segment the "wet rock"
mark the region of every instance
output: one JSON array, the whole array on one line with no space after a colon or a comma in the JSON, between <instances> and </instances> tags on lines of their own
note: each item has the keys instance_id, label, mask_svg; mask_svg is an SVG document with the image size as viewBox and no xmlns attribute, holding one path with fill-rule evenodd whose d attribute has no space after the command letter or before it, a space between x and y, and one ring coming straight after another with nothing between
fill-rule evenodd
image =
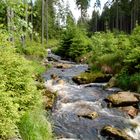
<instances>
[{"instance_id":1,"label":"wet rock","mask_svg":"<svg viewBox=\"0 0 140 140\"><path fill-rule=\"evenodd\" d=\"M65 81L61 79L60 78L57 82L58 84L63 85L65 84Z\"/></svg>"},{"instance_id":2,"label":"wet rock","mask_svg":"<svg viewBox=\"0 0 140 140\"><path fill-rule=\"evenodd\" d=\"M67 69L73 67L71 66L73 65L60 63L56 65L56 68Z\"/></svg>"},{"instance_id":3,"label":"wet rock","mask_svg":"<svg viewBox=\"0 0 140 140\"><path fill-rule=\"evenodd\" d=\"M114 77L112 77L109 81L107 85L107 87L111 88L117 86L117 79Z\"/></svg>"},{"instance_id":4,"label":"wet rock","mask_svg":"<svg viewBox=\"0 0 140 140\"><path fill-rule=\"evenodd\" d=\"M108 96L106 100L107 101L113 105L111 106L131 106L136 105L139 101L137 97L131 92L119 92L115 94L113 94Z\"/></svg>"},{"instance_id":5,"label":"wet rock","mask_svg":"<svg viewBox=\"0 0 140 140\"><path fill-rule=\"evenodd\" d=\"M128 135L127 134L126 132L117 128L115 128L111 126L106 126L102 128L101 133L103 136L109 136L113 138L115 139L113 140L135 140L133 138Z\"/></svg>"},{"instance_id":6,"label":"wet rock","mask_svg":"<svg viewBox=\"0 0 140 140\"><path fill-rule=\"evenodd\" d=\"M58 75L54 74L51 74L51 78L54 80L58 79Z\"/></svg>"},{"instance_id":7,"label":"wet rock","mask_svg":"<svg viewBox=\"0 0 140 140\"><path fill-rule=\"evenodd\" d=\"M72 78L74 82L76 82L78 84L87 84L97 82L97 83L108 82L110 79L112 75L104 74L100 72L93 73L95 72L89 73L86 72L84 73L79 74L81 75L75 76Z\"/></svg>"},{"instance_id":8,"label":"wet rock","mask_svg":"<svg viewBox=\"0 0 140 140\"><path fill-rule=\"evenodd\" d=\"M51 109L52 109L53 106L57 96L57 94L52 92L48 90L45 90L44 94L43 95L43 103L46 110Z\"/></svg>"},{"instance_id":9,"label":"wet rock","mask_svg":"<svg viewBox=\"0 0 140 140\"><path fill-rule=\"evenodd\" d=\"M132 106L127 106L129 107L120 107L121 110L125 112L132 118L136 117L138 114L138 109L136 109L136 108Z\"/></svg>"},{"instance_id":10,"label":"wet rock","mask_svg":"<svg viewBox=\"0 0 140 140\"><path fill-rule=\"evenodd\" d=\"M95 119L100 116L99 115L98 113L94 111L95 112L93 112L86 114L87 113L83 114L79 114L78 117L81 117L93 120L94 119Z\"/></svg>"}]
</instances>

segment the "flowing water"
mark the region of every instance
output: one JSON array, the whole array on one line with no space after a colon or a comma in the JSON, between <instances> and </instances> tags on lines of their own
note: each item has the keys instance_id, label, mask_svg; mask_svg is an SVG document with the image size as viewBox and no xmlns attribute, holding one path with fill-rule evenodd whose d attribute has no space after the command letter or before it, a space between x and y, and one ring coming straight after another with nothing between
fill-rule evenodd
<instances>
[{"instance_id":1,"label":"flowing water","mask_svg":"<svg viewBox=\"0 0 140 140\"><path fill-rule=\"evenodd\" d=\"M54 131L55 133L58 137L58 139L65 140L113 140L113 139L101 136L100 132L103 127L107 125L109 125L125 130L125 132L135 139L140 140L140 115L139 115L134 119L130 119L128 115L121 111L115 108L107 108L106 102L104 100L107 96L118 90L117 88L105 90L103 90L103 88L106 83L94 83L83 85L79 85L75 84L72 80L72 77L78 74L87 70L89 66L81 64L77 64L71 63L72 67L68 68L69 69L55 68L53 67L43 75L46 80L46 87L50 90L54 92L57 92L58 95L57 100L53 108L52 113L52 117L54 124ZM89 113L94 111L96 112L100 115L98 117L92 120L87 118L81 117L80 116L80 115ZM64 82L58 82L58 80L54 80L50 78L52 74L55 74L59 76L59 78L64 80ZM65 63L70 64L70 62L59 59L58 63Z\"/></svg>"}]
</instances>

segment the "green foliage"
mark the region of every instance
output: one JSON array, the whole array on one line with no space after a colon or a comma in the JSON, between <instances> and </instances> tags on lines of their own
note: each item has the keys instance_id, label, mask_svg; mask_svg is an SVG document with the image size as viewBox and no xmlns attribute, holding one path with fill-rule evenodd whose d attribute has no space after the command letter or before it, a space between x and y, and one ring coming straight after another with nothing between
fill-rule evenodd
<instances>
[{"instance_id":1,"label":"green foliage","mask_svg":"<svg viewBox=\"0 0 140 140\"><path fill-rule=\"evenodd\" d=\"M42 47L41 43L34 41L27 40L25 46L20 42L16 42L19 44L16 45L17 51L18 52L22 54L22 53L26 55L31 56L35 58L44 58L46 53L45 48Z\"/></svg>"},{"instance_id":2,"label":"green foliage","mask_svg":"<svg viewBox=\"0 0 140 140\"><path fill-rule=\"evenodd\" d=\"M122 70L120 74L119 74L117 78L117 82L119 86L120 87L125 90L128 90L130 86L130 76L126 70Z\"/></svg>"},{"instance_id":3,"label":"green foliage","mask_svg":"<svg viewBox=\"0 0 140 140\"><path fill-rule=\"evenodd\" d=\"M91 51L92 47L91 42L91 40L87 37L85 32L80 30L80 29L73 24L69 24L62 37L60 45L61 45L58 49L57 53L63 56L64 57L73 59L74 61L78 60L78 58L90 51Z\"/></svg>"},{"instance_id":4,"label":"green foliage","mask_svg":"<svg viewBox=\"0 0 140 140\"><path fill-rule=\"evenodd\" d=\"M131 43L133 47L137 47L140 46L140 37L139 39L140 31L140 26L137 26L133 31L131 37Z\"/></svg>"},{"instance_id":5,"label":"green foliage","mask_svg":"<svg viewBox=\"0 0 140 140\"><path fill-rule=\"evenodd\" d=\"M32 111L25 114L22 118L19 124L19 129L21 136L23 140L52 140L53 138L52 133L52 129L50 123L48 123L46 116L45 118L45 113L38 110L34 111Z\"/></svg>"},{"instance_id":6,"label":"green foliage","mask_svg":"<svg viewBox=\"0 0 140 140\"><path fill-rule=\"evenodd\" d=\"M77 32L75 36L72 40L72 44L70 46L69 52L69 56L74 60L76 60L81 56L85 54L91 50L92 48L91 42L89 38L85 36L82 32Z\"/></svg>"},{"instance_id":7,"label":"green foliage","mask_svg":"<svg viewBox=\"0 0 140 140\"><path fill-rule=\"evenodd\" d=\"M134 47L126 57L124 61L126 64L127 65L132 68L139 70L140 70L140 63L139 65L140 59L140 47L136 47L135 49Z\"/></svg>"},{"instance_id":8,"label":"green foliage","mask_svg":"<svg viewBox=\"0 0 140 140\"><path fill-rule=\"evenodd\" d=\"M28 110L32 109L36 106L38 106L41 102L41 95L39 91L37 91L33 77L34 69L31 64L31 63L21 56L15 53L15 49L10 46L10 44L3 35L2 36L1 34L0 39L4 41L0 43L0 71L0 96L1 98L0 103L1 107L0 112L0 135L1 139L10 137L11 136L15 134L16 128L16 124L20 119L24 113Z\"/></svg>"}]
</instances>

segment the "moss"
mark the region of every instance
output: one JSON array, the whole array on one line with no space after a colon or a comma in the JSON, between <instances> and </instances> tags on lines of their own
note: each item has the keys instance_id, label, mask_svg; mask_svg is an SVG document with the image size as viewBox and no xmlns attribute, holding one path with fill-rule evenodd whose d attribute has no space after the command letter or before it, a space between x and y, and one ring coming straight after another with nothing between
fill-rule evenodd
<instances>
[{"instance_id":1,"label":"moss","mask_svg":"<svg viewBox=\"0 0 140 140\"><path fill-rule=\"evenodd\" d=\"M43 95L44 99L44 105L46 110L52 109L52 108L57 97L56 91L55 93L54 93L48 90L45 90Z\"/></svg>"},{"instance_id":2,"label":"moss","mask_svg":"<svg viewBox=\"0 0 140 140\"><path fill-rule=\"evenodd\" d=\"M73 77L73 81L79 84L86 84L96 82L108 82L111 77L112 76L108 74L104 74L100 72L93 72L89 73L85 72L86 73L81 73L80 75L76 76Z\"/></svg>"}]
</instances>

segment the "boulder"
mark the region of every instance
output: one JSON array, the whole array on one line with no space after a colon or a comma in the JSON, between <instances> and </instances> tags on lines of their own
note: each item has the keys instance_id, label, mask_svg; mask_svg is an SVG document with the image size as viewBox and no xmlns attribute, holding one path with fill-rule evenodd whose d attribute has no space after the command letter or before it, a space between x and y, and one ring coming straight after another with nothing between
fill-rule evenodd
<instances>
[{"instance_id":1,"label":"boulder","mask_svg":"<svg viewBox=\"0 0 140 140\"><path fill-rule=\"evenodd\" d=\"M101 133L103 136L109 136L113 138L115 140L135 140L133 138L128 135L127 134L126 132L120 129L110 126L106 126L102 128Z\"/></svg>"},{"instance_id":2,"label":"boulder","mask_svg":"<svg viewBox=\"0 0 140 140\"><path fill-rule=\"evenodd\" d=\"M109 81L107 85L107 87L111 88L117 86L117 79L114 77L112 77Z\"/></svg>"},{"instance_id":3,"label":"boulder","mask_svg":"<svg viewBox=\"0 0 140 140\"><path fill-rule=\"evenodd\" d=\"M57 82L58 84L63 85L65 84L65 81L61 79L60 78Z\"/></svg>"},{"instance_id":4,"label":"boulder","mask_svg":"<svg viewBox=\"0 0 140 140\"><path fill-rule=\"evenodd\" d=\"M128 107L120 107L121 110L125 112L132 118L136 117L138 114L138 109L134 108L136 107L130 106L126 106Z\"/></svg>"},{"instance_id":5,"label":"boulder","mask_svg":"<svg viewBox=\"0 0 140 140\"><path fill-rule=\"evenodd\" d=\"M79 74L81 75L75 76L71 79L78 84L87 84L96 82L97 83L108 82L110 79L112 75L106 74L104 74L100 72L94 72L96 73L92 72L90 73L86 72L84 73Z\"/></svg>"},{"instance_id":6,"label":"boulder","mask_svg":"<svg viewBox=\"0 0 140 140\"><path fill-rule=\"evenodd\" d=\"M113 105L111 106L119 106L117 107L122 106L131 106L136 105L139 101L139 100L135 95L134 93L130 92L118 92L118 93L110 95L106 98L106 102L107 101Z\"/></svg>"},{"instance_id":7,"label":"boulder","mask_svg":"<svg viewBox=\"0 0 140 140\"><path fill-rule=\"evenodd\" d=\"M56 65L56 68L67 69L73 67L71 66L73 65L60 63Z\"/></svg>"},{"instance_id":8,"label":"boulder","mask_svg":"<svg viewBox=\"0 0 140 140\"><path fill-rule=\"evenodd\" d=\"M44 94L43 95L43 103L46 110L52 109L53 106L57 96L56 93L54 93L48 90L45 90Z\"/></svg>"},{"instance_id":9,"label":"boulder","mask_svg":"<svg viewBox=\"0 0 140 140\"><path fill-rule=\"evenodd\" d=\"M100 116L99 115L98 113L94 111L94 112L89 113L85 114L87 113L83 114L78 114L78 117L81 117L93 120L94 119L95 119Z\"/></svg>"}]
</instances>

